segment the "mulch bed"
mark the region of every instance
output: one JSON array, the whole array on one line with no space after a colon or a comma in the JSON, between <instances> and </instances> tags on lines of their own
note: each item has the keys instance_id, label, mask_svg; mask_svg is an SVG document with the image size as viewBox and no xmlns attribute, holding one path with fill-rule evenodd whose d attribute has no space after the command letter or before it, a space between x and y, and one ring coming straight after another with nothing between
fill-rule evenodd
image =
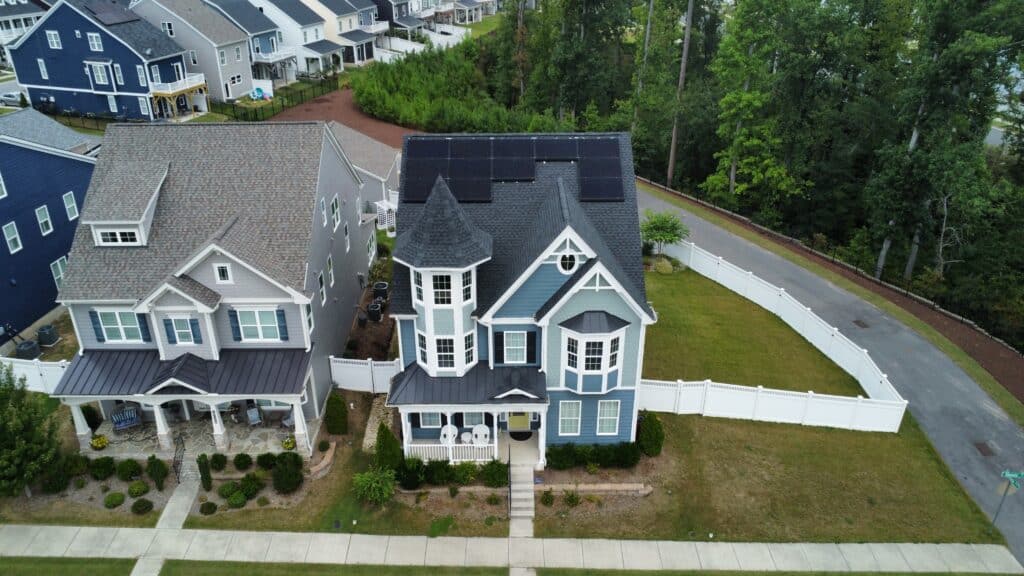
<instances>
[{"instance_id":1,"label":"mulch bed","mask_svg":"<svg viewBox=\"0 0 1024 576\"><path fill-rule=\"evenodd\" d=\"M337 121L389 146L401 149L404 135L420 133L418 131L381 121L362 112L355 103L351 88L332 92L297 106L287 109L273 117L272 121L305 121L310 120Z\"/></svg>"},{"instance_id":2,"label":"mulch bed","mask_svg":"<svg viewBox=\"0 0 1024 576\"><path fill-rule=\"evenodd\" d=\"M360 327L358 323L358 312L350 330L349 341L356 341L356 347L351 354L347 348L345 356L357 359L365 359L370 358L376 361L388 360L389 350L391 343L391 339L395 334L394 323L389 314L389 307L385 306L383 316L380 322L367 321L365 326ZM372 286L366 289L361 296L359 306L360 310L365 311L372 300Z\"/></svg>"}]
</instances>

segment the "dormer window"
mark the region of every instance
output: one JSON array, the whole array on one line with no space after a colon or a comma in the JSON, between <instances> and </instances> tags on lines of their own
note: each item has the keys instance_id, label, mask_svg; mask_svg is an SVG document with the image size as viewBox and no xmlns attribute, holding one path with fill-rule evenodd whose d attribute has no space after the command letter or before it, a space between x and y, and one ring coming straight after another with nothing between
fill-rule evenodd
<instances>
[{"instance_id":1,"label":"dormer window","mask_svg":"<svg viewBox=\"0 0 1024 576\"><path fill-rule=\"evenodd\" d=\"M233 280L231 268L229 264L217 264L214 266L215 270L215 278L217 284L232 284Z\"/></svg>"},{"instance_id":2,"label":"dormer window","mask_svg":"<svg viewBox=\"0 0 1024 576\"><path fill-rule=\"evenodd\" d=\"M137 231L133 230L100 230L97 236L98 244L103 246L118 245L140 245Z\"/></svg>"}]
</instances>

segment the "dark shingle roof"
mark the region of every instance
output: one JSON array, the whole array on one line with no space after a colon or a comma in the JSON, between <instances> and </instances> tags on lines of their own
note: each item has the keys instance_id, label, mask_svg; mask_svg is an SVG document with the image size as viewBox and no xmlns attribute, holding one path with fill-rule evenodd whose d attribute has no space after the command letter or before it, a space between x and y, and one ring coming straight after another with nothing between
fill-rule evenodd
<instances>
[{"instance_id":1,"label":"dark shingle roof","mask_svg":"<svg viewBox=\"0 0 1024 576\"><path fill-rule=\"evenodd\" d=\"M64 0L69 4L94 20L96 24L105 29L147 59L151 60L182 53L183 49L157 28L145 20L132 14L136 19L116 24L106 25L96 18L93 11L88 7L96 0ZM104 0L103 4L107 10L119 9L128 12L129 0Z\"/></svg>"},{"instance_id":2,"label":"dark shingle roof","mask_svg":"<svg viewBox=\"0 0 1024 576\"><path fill-rule=\"evenodd\" d=\"M80 153L85 153L99 146L102 141L98 138L80 133L29 107L7 114L0 116L0 135L6 136L65 151Z\"/></svg>"},{"instance_id":3,"label":"dark shingle roof","mask_svg":"<svg viewBox=\"0 0 1024 576\"><path fill-rule=\"evenodd\" d=\"M355 29L339 34L344 38L356 44L360 44L372 41L375 39L375 35L366 32L360 29Z\"/></svg>"},{"instance_id":4,"label":"dark shingle roof","mask_svg":"<svg viewBox=\"0 0 1024 576\"><path fill-rule=\"evenodd\" d=\"M231 20L249 34L257 34L277 29L276 25L257 8L246 0L205 0L218 8Z\"/></svg>"},{"instance_id":5,"label":"dark shingle roof","mask_svg":"<svg viewBox=\"0 0 1024 576\"><path fill-rule=\"evenodd\" d=\"M7 18L45 12L48 8L41 5L33 0L29 0L26 3L18 2L14 4L10 4L6 2L0 3L0 18Z\"/></svg>"},{"instance_id":6,"label":"dark shingle roof","mask_svg":"<svg viewBox=\"0 0 1024 576\"><path fill-rule=\"evenodd\" d=\"M368 9L375 8L376 4L371 0L347 0L353 7L360 11Z\"/></svg>"},{"instance_id":7,"label":"dark shingle roof","mask_svg":"<svg viewBox=\"0 0 1024 576\"><path fill-rule=\"evenodd\" d=\"M534 180L519 182L491 182L491 202L464 202L459 204L469 220L493 238L492 259L479 267L477 273L477 313L482 316L530 265L567 225L571 226L596 253L596 260L606 267L639 305L650 313L644 286L635 182L629 135L616 133L621 161L623 200L619 202L580 202L578 163L556 161L537 162ZM396 262L393 277L392 313L413 314L409 285L409 275L406 267ZM403 179L399 207L396 215L399 234L403 234L421 218L425 204L405 201L407 181ZM403 164L409 163L409 139L478 138L482 135L418 135L406 137ZM580 134L580 138L608 138L608 134ZM515 135L492 135L496 139ZM453 158L445 161L454 164L459 159Z\"/></svg>"},{"instance_id":8,"label":"dark shingle roof","mask_svg":"<svg viewBox=\"0 0 1024 576\"><path fill-rule=\"evenodd\" d=\"M473 367L462 377L431 377L416 363L394 377L387 400L389 406L428 404L449 404L460 405L526 403L547 403L546 376L534 367L507 367L499 366L492 369L484 362ZM529 393L533 398L519 394L511 394L503 398L497 397L516 389Z\"/></svg>"},{"instance_id":9,"label":"dark shingle roof","mask_svg":"<svg viewBox=\"0 0 1024 576\"><path fill-rule=\"evenodd\" d=\"M409 29L413 29L421 27L425 25L424 21L414 17L410 16L407 16L396 19L394 22L401 27Z\"/></svg>"},{"instance_id":10,"label":"dark shingle roof","mask_svg":"<svg viewBox=\"0 0 1024 576\"><path fill-rule=\"evenodd\" d=\"M242 394L298 394L302 392L311 354L300 348L294 349L255 349L251 350L221 349L219 361L202 360L195 357L160 362L158 351L121 351L90 350L81 355L76 355L62 377L53 396L122 396L146 393L166 381L169 374L181 375L193 382L202 381L205 373L205 386L196 386L213 394L231 395ZM190 394L195 391L164 389L156 393L169 392Z\"/></svg>"},{"instance_id":11,"label":"dark shingle roof","mask_svg":"<svg viewBox=\"0 0 1024 576\"><path fill-rule=\"evenodd\" d=\"M146 247L94 247L88 226L78 226L62 287L61 300L144 299L195 254L214 243L286 286L303 293L325 125L319 122L265 123L111 125L106 132L102 154L97 164L82 212L83 222L100 218L99 207L106 207L121 194L117 185L109 189L101 185L110 171L120 172L125 165L156 158L169 163L168 174L161 189ZM249 146L251 142L288 142L288 146Z\"/></svg>"},{"instance_id":12,"label":"dark shingle roof","mask_svg":"<svg viewBox=\"0 0 1024 576\"><path fill-rule=\"evenodd\" d=\"M216 9L206 4L201 0L159 0L160 4L168 10L184 20L217 46L248 40L246 33L223 15Z\"/></svg>"},{"instance_id":13,"label":"dark shingle roof","mask_svg":"<svg viewBox=\"0 0 1024 576\"><path fill-rule=\"evenodd\" d=\"M396 239L394 257L415 268L463 268L491 258L492 238L470 221L442 178L438 178L418 220Z\"/></svg>"},{"instance_id":14,"label":"dark shingle roof","mask_svg":"<svg viewBox=\"0 0 1024 576\"><path fill-rule=\"evenodd\" d=\"M301 26L307 26L324 22L324 19L311 9L304 4L301 0L268 0L294 21Z\"/></svg>"},{"instance_id":15,"label":"dark shingle roof","mask_svg":"<svg viewBox=\"0 0 1024 576\"><path fill-rule=\"evenodd\" d=\"M578 333L585 334L608 334L629 325L629 322L618 317L603 311L587 311L561 322L560 326Z\"/></svg>"},{"instance_id":16,"label":"dark shingle roof","mask_svg":"<svg viewBox=\"0 0 1024 576\"><path fill-rule=\"evenodd\" d=\"M304 45L304 48L312 51L317 54L327 54L344 49L341 45L335 43L328 40L319 40Z\"/></svg>"},{"instance_id":17,"label":"dark shingle roof","mask_svg":"<svg viewBox=\"0 0 1024 576\"><path fill-rule=\"evenodd\" d=\"M349 14L357 12L356 8L346 0L317 0L321 4L330 10L336 15L340 15Z\"/></svg>"}]
</instances>

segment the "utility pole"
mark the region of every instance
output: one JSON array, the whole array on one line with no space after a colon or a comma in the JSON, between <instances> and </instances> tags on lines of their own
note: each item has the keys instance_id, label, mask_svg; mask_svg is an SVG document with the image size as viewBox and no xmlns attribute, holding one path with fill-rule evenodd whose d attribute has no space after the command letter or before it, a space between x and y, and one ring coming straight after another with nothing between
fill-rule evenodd
<instances>
[{"instance_id":1,"label":"utility pole","mask_svg":"<svg viewBox=\"0 0 1024 576\"><path fill-rule=\"evenodd\" d=\"M689 0L686 15L682 54L675 106L673 112L673 125L670 148L666 182L666 186L671 188L674 174L678 133L679 104L681 100L685 84L688 56L692 25L692 21L694 6L694 0Z\"/></svg>"}]
</instances>

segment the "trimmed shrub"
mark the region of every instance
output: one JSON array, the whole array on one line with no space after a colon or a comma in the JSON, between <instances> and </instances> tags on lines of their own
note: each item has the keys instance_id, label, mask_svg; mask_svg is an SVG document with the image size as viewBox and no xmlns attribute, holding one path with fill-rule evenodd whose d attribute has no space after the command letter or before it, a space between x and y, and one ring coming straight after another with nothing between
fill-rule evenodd
<instances>
[{"instance_id":1,"label":"trimmed shrub","mask_svg":"<svg viewBox=\"0 0 1024 576\"><path fill-rule=\"evenodd\" d=\"M587 466L596 465L600 468L630 468L635 466L639 461L642 454L639 444L625 442L616 444L588 445L580 445L568 444L551 446L547 448L547 464L551 469L562 470L580 466Z\"/></svg>"},{"instance_id":2,"label":"trimmed shrub","mask_svg":"<svg viewBox=\"0 0 1024 576\"><path fill-rule=\"evenodd\" d=\"M153 510L154 506L153 502L151 500L144 498L139 498L132 503L131 510L134 514L141 515L147 514Z\"/></svg>"},{"instance_id":3,"label":"trimmed shrub","mask_svg":"<svg viewBox=\"0 0 1024 576\"><path fill-rule=\"evenodd\" d=\"M247 501L245 494L240 491L238 491L228 496L227 502L229 507L237 509L242 508L246 505Z\"/></svg>"},{"instance_id":4,"label":"trimmed shrub","mask_svg":"<svg viewBox=\"0 0 1024 576\"><path fill-rule=\"evenodd\" d=\"M118 480L129 482L139 478L142 474L142 468L138 461L131 459L126 459L118 463L116 468Z\"/></svg>"},{"instance_id":5,"label":"trimmed shrub","mask_svg":"<svg viewBox=\"0 0 1024 576\"><path fill-rule=\"evenodd\" d=\"M550 488L542 493L540 500L542 505L547 507L551 507L554 503L554 497L553 492Z\"/></svg>"},{"instance_id":6,"label":"trimmed shrub","mask_svg":"<svg viewBox=\"0 0 1024 576\"><path fill-rule=\"evenodd\" d=\"M110 492L106 494L104 501L104 506L108 509L112 509L116 508L120 506L124 503L125 499L125 494L121 492Z\"/></svg>"},{"instance_id":7,"label":"trimmed shrub","mask_svg":"<svg viewBox=\"0 0 1024 576\"><path fill-rule=\"evenodd\" d=\"M248 473L243 478L239 484L240 491L250 500L256 497L265 485L264 481L255 473Z\"/></svg>"},{"instance_id":8,"label":"trimmed shrub","mask_svg":"<svg viewBox=\"0 0 1024 576\"><path fill-rule=\"evenodd\" d=\"M425 474L427 483L434 485L445 485L452 481L453 475L453 469L449 462L441 460L432 460L427 463Z\"/></svg>"},{"instance_id":9,"label":"trimmed shrub","mask_svg":"<svg viewBox=\"0 0 1024 576\"><path fill-rule=\"evenodd\" d=\"M615 458L616 466L620 468L634 468L639 462L642 455L642 451L638 443L623 442L615 445Z\"/></svg>"},{"instance_id":10,"label":"trimmed shrub","mask_svg":"<svg viewBox=\"0 0 1024 576\"><path fill-rule=\"evenodd\" d=\"M426 479L426 470L422 460L414 457L404 459L402 466L398 474L398 480L402 488L408 490L414 490L419 488Z\"/></svg>"},{"instance_id":11,"label":"trimmed shrub","mask_svg":"<svg viewBox=\"0 0 1024 576\"><path fill-rule=\"evenodd\" d=\"M493 459L480 467L479 476L485 486L496 488L508 486L509 465L500 461Z\"/></svg>"},{"instance_id":12,"label":"trimmed shrub","mask_svg":"<svg viewBox=\"0 0 1024 576\"><path fill-rule=\"evenodd\" d=\"M89 472L94 479L101 481L105 480L113 476L116 467L115 460L111 457L102 457L91 460L89 467Z\"/></svg>"},{"instance_id":13,"label":"trimmed shrub","mask_svg":"<svg viewBox=\"0 0 1024 576\"><path fill-rule=\"evenodd\" d=\"M213 502L207 502L201 503L199 510L202 515L210 515L214 514L217 510L217 504Z\"/></svg>"},{"instance_id":14,"label":"trimmed shrub","mask_svg":"<svg viewBox=\"0 0 1024 576\"><path fill-rule=\"evenodd\" d=\"M218 495L222 498L227 499L233 494L239 491L240 487L239 483L234 481L229 481L220 485L217 490Z\"/></svg>"},{"instance_id":15,"label":"trimmed shrub","mask_svg":"<svg viewBox=\"0 0 1024 576\"><path fill-rule=\"evenodd\" d=\"M490 505L495 506L501 503L501 498L495 493L490 493L486 498L486 502Z\"/></svg>"},{"instance_id":16,"label":"trimmed shrub","mask_svg":"<svg viewBox=\"0 0 1024 576\"><path fill-rule=\"evenodd\" d=\"M453 481L460 485L466 485L471 483L476 477L478 470L478 466L473 462L466 461L456 464L453 468Z\"/></svg>"},{"instance_id":17,"label":"trimmed shrub","mask_svg":"<svg viewBox=\"0 0 1024 576\"><path fill-rule=\"evenodd\" d=\"M398 440L387 425L382 421L378 428L378 433L375 448L375 462L377 466L395 471L399 470L404 457L401 446Z\"/></svg>"},{"instance_id":18,"label":"trimmed shrub","mask_svg":"<svg viewBox=\"0 0 1024 576\"><path fill-rule=\"evenodd\" d=\"M575 445L571 443L566 444L547 446L546 455L547 466L555 470L564 470L574 467L576 463Z\"/></svg>"},{"instance_id":19,"label":"trimmed shrub","mask_svg":"<svg viewBox=\"0 0 1024 576\"><path fill-rule=\"evenodd\" d=\"M563 501L567 507L573 508L579 505L581 501L580 495L577 491L573 490L572 491L568 491L564 492Z\"/></svg>"},{"instance_id":20,"label":"trimmed shrub","mask_svg":"<svg viewBox=\"0 0 1024 576\"><path fill-rule=\"evenodd\" d=\"M146 474L154 483L158 491L163 491L165 480L169 473L168 465L162 460L151 454L147 460L146 467Z\"/></svg>"},{"instance_id":21,"label":"trimmed shrub","mask_svg":"<svg viewBox=\"0 0 1024 576\"><path fill-rule=\"evenodd\" d=\"M128 491L129 496L133 498L138 498L148 493L150 489L148 484L143 480L140 479L132 482L129 486Z\"/></svg>"},{"instance_id":22,"label":"trimmed shrub","mask_svg":"<svg viewBox=\"0 0 1024 576\"><path fill-rule=\"evenodd\" d=\"M253 461L250 455L243 453L241 453L236 455L233 459L233 463L235 468L239 471L244 471L249 469L252 465Z\"/></svg>"},{"instance_id":23,"label":"trimmed shrub","mask_svg":"<svg viewBox=\"0 0 1024 576\"><path fill-rule=\"evenodd\" d=\"M94 431L98 428L102 421L102 417L96 407L92 405L86 404L81 406L81 409L86 422L90 429Z\"/></svg>"},{"instance_id":24,"label":"trimmed shrub","mask_svg":"<svg viewBox=\"0 0 1024 576\"><path fill-rule=\"evenodd\" d=\"M264 470L272 470L274 467L278 456L274 453L264 453L257 456L256 462L259 467Z\"/></svg>"},{"instance_id":25,"label":"trimmed shrub","mask_svg":"<svg viewBox=\"0 0 1024 576\"><path fill-rule=\"evenodd\" d=\"M54 494L62 492L67 488L70 482L70 476L67 470L68 464L67 457L58 454L53 463L42 472L41 477L41 487L44 493L50 494Z\"/></svg>"},{"instance_id":26,"label":"trimmed shrub","mask_svg":"<svg viewBox=\"0 0 1024 576\"><path fill-rule=\"evenodd\" d=\"M318 444L318 448L319 452L323 453L327 452L330 448L330 442L327 440L321 440Z\"/></svg>"},{"instance_id":27,"label":"trimmed shrub","mask_svg":"<svg viewBox=\"0 0 1024 576\"><path fill-rule=\"evenodd\" d=\"M79 476L89 472L90 460L86 455L76 453L65 456L65 470L68 476Z\"/></svg>"},{"instance_id":28,"label":"trimmed shrub","mask_svg":"<svg viewBox=\"0 0 1024 576\"><path fill-rule=\"evenodd\" d=\"M298 454L291 452L288 452L278 455L272 474L273 487L278 493L285 494L289 494L295 492L301 485L303 481L302 459Z\"/></svg>"},{"instance_id":29,"label":"trimmed shrub","mask_svg":"<svg viewBox=\"0 0 1024 576\"><path fill-rule=\"evenodd\" d=\"M209 458L205 453L199 455L197 458L197 463L201 479L201 484L204 490L207 491L211 490L212 486L212 479L211 475Z\"/></svg>"},{"instance_id":30,"label":"trimmed shrub","mask_svg":"<svg viewBox=\"0 0 1024 576\"><path fill-rule=\"evenodd\" d=\"M347 406L343 397L339 394L333 393L328 398L325 412L324 421L326 429L329 434L338 435L348 434L348 419Z\"/></svg>"},{"instance_id":31,"label":"trimmed shrub","mask_svg":"<svg viewBox=\"0 0 1024 576\"><path fill-rule=\"evenodd\" d=\"M353 487L356 497L361 501L378 505L382 505L393 499L395 487L395 470L374 465L370 470L353 475Z\"/></svg>"},{"instance_id":32,"label":"trimmed shrub","mask_svg":"<svg viewBox=\"0 0 1024 576\"><path fill-rule=\"evenodd\" d=\"M227 462L227 458L224 454L218 453L214 453L210 458L210 468L214 471L218 472L223 471L226 466Z\"/></svg>"},{"instance_id":33,"label":"trimmed shrub","mask_svg":"<svg viewBox=\"0 0 1024 576\"><path fill-rule=\"evenodd\" d=\"M665 436L663 427L656 413L644 411L640 414L637 426L637 444L644 455L651 457L658 456L662 450Z\"/></svg>"}]
</instances>

